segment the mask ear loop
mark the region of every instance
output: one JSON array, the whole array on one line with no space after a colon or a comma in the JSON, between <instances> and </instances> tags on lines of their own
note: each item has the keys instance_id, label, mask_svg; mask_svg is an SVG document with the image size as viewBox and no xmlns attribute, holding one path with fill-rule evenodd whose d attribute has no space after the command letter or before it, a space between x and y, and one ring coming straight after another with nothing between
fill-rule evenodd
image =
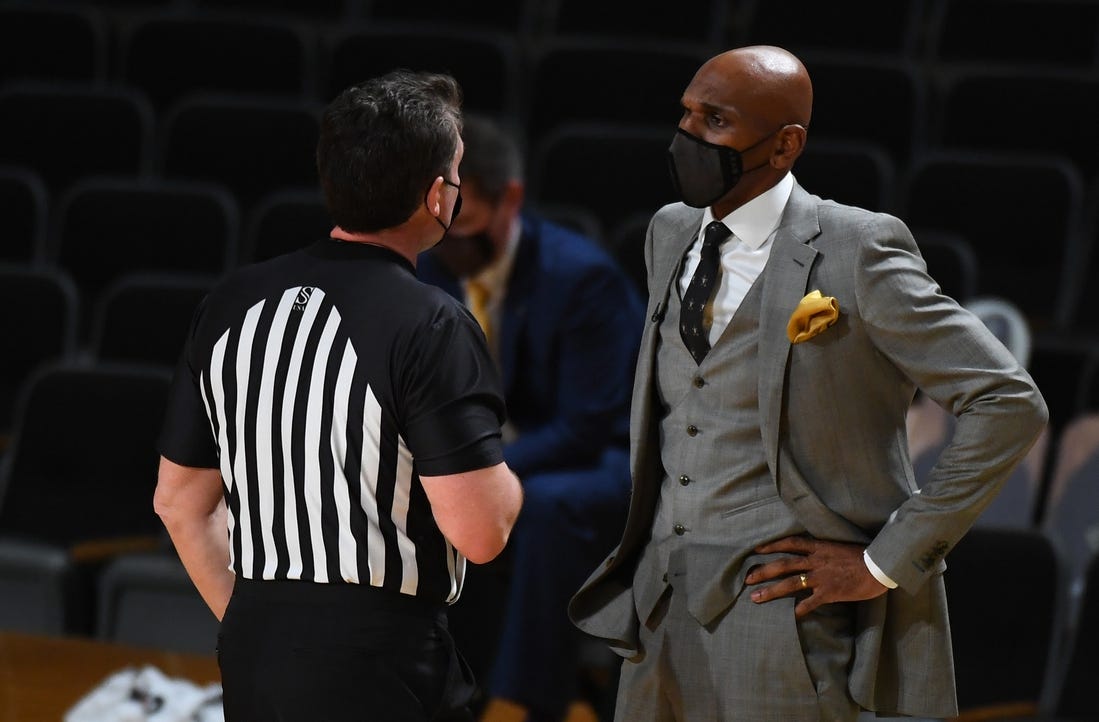
<instances>
[{"instance_id":1,"label":"mask ear loop","mask_svg":"<svg viewBox=\"0 0 1099 722\"><path fill-rule=\"evenodd\" d=\"M446 178L442 176L443 184L459 190L452 211L449 225L443 223L437 215L434 220L444 229L444 238L446 233L449 232L450 227L459 213L462 205L461 188L461 184L456 184L450 181ZM423 202L426 208L428 205L428 196L431 190L431 185L425 190Z\"/></svg>"}]
</instances>

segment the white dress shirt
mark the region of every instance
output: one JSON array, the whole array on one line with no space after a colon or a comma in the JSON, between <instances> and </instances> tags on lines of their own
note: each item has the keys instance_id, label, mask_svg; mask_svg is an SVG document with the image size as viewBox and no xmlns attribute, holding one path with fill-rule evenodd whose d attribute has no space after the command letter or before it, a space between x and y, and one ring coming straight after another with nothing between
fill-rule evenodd
<instances>
[{"instance_id":1,"label":"white dress shirt","mask_svg":"<svg viewBox=\"0 0 1099 722\"><path fill-rule=\"evenodd\" d=\"M792 174L787 174L777 185L720 219L733 234L720 245L720 280L707 315L712 313L709 339L711 346L715 345L734 314L767 263L772 245L772 240L795 182ZM705 229L714 219L711 208L705 208L699 235L687 254L679 282L680 296L685 292L699 263Z\"/></svg>"}]
</instances>

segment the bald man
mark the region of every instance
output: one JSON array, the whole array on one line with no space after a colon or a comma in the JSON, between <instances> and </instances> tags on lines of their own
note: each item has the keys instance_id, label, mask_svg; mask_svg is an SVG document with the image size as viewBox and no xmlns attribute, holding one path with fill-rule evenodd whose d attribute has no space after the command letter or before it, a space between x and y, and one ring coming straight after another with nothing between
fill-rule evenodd
<instances>
[{"instance_id":1,"label":"bald man","mask_svg":"<svg viewBox=\"0 0 1099 722\"><path fill-rule=\"evenodd\" d=\"M631 438L632 502L620 544L573 598L569 612L579 628L608 642L623 658L615 719L629 722L679 720L852 720L862 708L883 713L945 718L957 713L943 572L945 556L993 498L1045 425L1048 411L1031 378L981 321L939 291L903 221L814 196L798 185L792 170L807 141L814 91L803 63L782 48L756 46L731 50L704 63L682 95L683 114L668 152L671 175L683 202L661 208L650 222L645 247L649 300L632 401ZM957 417L957 433L918 494L906 443L905 414L917 387Z\"/></svg>"}]
</instances>

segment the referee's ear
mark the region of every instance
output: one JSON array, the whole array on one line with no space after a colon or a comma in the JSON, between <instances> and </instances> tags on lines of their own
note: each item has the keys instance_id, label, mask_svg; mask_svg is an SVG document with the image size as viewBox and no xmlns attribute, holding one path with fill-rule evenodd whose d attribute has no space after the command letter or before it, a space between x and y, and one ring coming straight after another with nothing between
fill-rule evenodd
<instances>
[{"instance_id":1,"label":"referee's ear","mask_svg":"<svg viewBox=\"0 0 1099 722\"><path fill-rule=\"evenodd\" d=\"M429 188L425 197L425 204L428 212L433 216L437 218L442 214L443 190L446 182L443 176L437 176Z\"/></svg>"}]
</instances>

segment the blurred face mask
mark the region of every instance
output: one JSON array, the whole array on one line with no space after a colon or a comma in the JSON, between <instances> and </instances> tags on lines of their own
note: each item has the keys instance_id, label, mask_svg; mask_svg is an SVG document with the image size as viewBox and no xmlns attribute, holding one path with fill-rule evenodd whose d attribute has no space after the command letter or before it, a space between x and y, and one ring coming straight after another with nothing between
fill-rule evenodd
<instances>
[{"instance_id":1,"label":"blurred face mask","mask_svg":"<svg viewBox=\"0 0 1099 722\"><path fill-rule=\"evenodd\" d=\"M685 204L697 208L709 207L727 194L739 181L744 173L766 166L768 161L744 171L743 167L742 154L757 147L775 135L781 127L743 150L707 142L679 128L668 150L669 167L673 186Z\"/></svg>"},{"instance_id":2,"label":"blurred face mask","mask_svg":"<svg viewBox=\"0 0 1099 722\"><path fill-rule=\"evenodd\" d=\"M455 278L469 278L475 276L492 262L495 254L495 243L485 230L469 236L447 235L445 242L436 246L434 252Z\"/></svg>"}]
</instances>

